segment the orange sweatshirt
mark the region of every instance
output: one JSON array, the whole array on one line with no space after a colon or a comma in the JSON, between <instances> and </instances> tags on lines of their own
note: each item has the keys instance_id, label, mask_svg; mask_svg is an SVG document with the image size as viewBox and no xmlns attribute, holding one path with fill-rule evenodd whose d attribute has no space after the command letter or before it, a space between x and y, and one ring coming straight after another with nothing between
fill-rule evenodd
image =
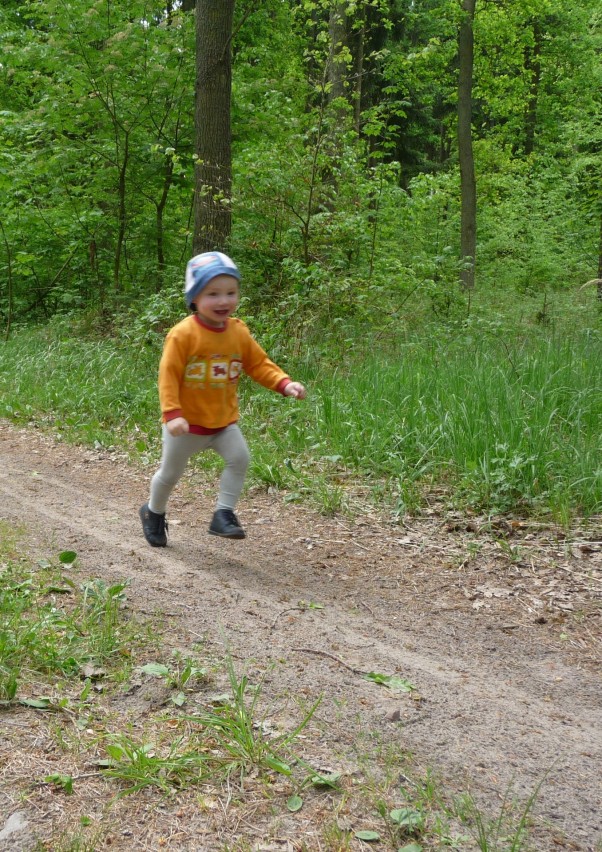
<instances>
[{"instance_id":1,"label":"orange sweatshirt","mask_svg":"<svg viewBox=\"0 0 602 852\"><path fill-rule=\"evenodd\" d=\"M163 422L183 416L190 425L190 433L205 434L217 431L237 421L239 417L237 386L240 375L244 371L256 382L274 391L282 392L291 379L270 360L265 352L252 337L245 323L238 319L229 318L224 328L217 329L207 326L195 315L191 315L172 328L167 335L159 368L159 393Z\"/></svg>"}]
</instances>

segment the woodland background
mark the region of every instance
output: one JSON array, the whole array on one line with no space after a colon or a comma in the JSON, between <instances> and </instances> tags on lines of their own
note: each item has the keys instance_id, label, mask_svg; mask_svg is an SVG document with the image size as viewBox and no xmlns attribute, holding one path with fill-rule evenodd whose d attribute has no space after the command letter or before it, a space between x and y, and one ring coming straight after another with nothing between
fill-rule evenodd
<instances>
[{"instance_id":1,"label":"woodland background","mask_svg":"<svg viewBox=\"0 0 602 852\"><path fill-rule=\"evenodd\" d=\"M286 466L258 458L255 471L270 484L284 485L296 470L291 458L317 447L320 463L395 480L401 507L414 503L406 485L430 477L460 490L484 475L476 504L492 509L540 503L595 513L602 504L600 375L602 279L602 14L596 0L415 0L291 0L174 2L91 0L4 0L0 13L0 316L4 328L2 413L13 418L58 415L84 438L107 443L107 432L138 429L140 447L148 446L156 426L155 368L164 331L183 314L182 283L185 263L195 251L218 246L233 256L244 274L241 314L274 358L313 385L316 407L306 419L285 414ZM260 417L276 415L250 397ZM48 388L40 389L40 363ZM115 365L129 362L131 376Z\"/></svg>"}]
</instances>

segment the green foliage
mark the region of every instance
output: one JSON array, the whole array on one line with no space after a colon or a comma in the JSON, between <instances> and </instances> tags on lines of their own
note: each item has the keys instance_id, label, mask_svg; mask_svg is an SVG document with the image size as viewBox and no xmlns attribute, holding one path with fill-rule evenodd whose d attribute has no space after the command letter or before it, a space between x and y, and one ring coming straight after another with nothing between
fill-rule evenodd
<instances>
[{"instance_id":1,"label":"green foliage","mask_svg":"<svg viewBox=\"0 0 602 852\"><path fill-rule=\"evenodd\" d=\"M265 719L259 716L259 701L262 693L261 684L252 685L245 673L238 678L231 657L227 657L226 663L232 697L210 710L189 717L189 721L201 726L202 732L212 743L216 755L215 766L228 778L234 774L245 775L253 768L263 772L274 772L287 777L292 775L292 763L299 760L290 753L290 746L308 724L320 703L320 699L312 706L298 725L289 732L275 735L270 731Z\"/></svg>"},{"instance_id":2,"label":"green foliage","mask_svg":"<svg viewBox=\"0 0 602 852\"><path fill-rule=\"evenodd\" d=\"M44 673L71 679L82 674L87 664L118 664L120 655L126 653L138 629L124 620L121 611L126 583L119 583L108 586L101 580L87 581L80 588L58 568L48 565L34 575L21 568L18 564L9 563L2 566L0 590L0 705L17 700L45 709L52 705L51 699L22 696L20 685L30 673ZM67 606L59 605L59 596L67 602Z\"/></svg>"},{"instance_id":3,"label":"green foliage","mask_svg":"<svg viewBox=\"0 0 602 852\"><path fill-rule=\"evenodd\" d=\"M206 776L207 756L193 744L189 750L181 737L173 739L163 753L158 753L158 747L151 742L137 743L129 735L123 734L110 738L105 744L105 749L108 756L101 764L107 777L118 779L126 785L121 792L121 796L134 794L145 788L156 788L165 793L174 788L182 788L192 783L198 783Z\"/></svg>"},{"instance_id":4,"label":"green foliage","mask_svg":"<svg viewBox=\"0 0 602 852\"><path fill-rule=\"evenodd\" d=\"M418 6L369 0L286 2L270 0L243 17L234 37L233 127L234 225L230 249L242 266L248 309L266 326L277 318L282 333L302 340L305 329L351 317L374 324L377 311L394 311L417 291L428 296L434 315L449 321L466 315L465 295L458 290L459 193L455 146L457 29L460 5L452 0L431 0ZM173 313L159 300L145 308L144 299L163 292L169 304L191 248L190 202L193 184L194 16L158 2L62 2L5 4L0 12L0 185L4 200L0 229L0 316L6 325L82 310L105 330L130 309L144 308L133 332L140 340L153 337L143 318L157 317L156 332ZM495 4L476 5L474 129L479 208L478 282L480 286L544 293L594 278L599 254L600 29L596 3L583 0L569 10L556 0L534 0L501 12Z\"/></svg>"}]
</instances>

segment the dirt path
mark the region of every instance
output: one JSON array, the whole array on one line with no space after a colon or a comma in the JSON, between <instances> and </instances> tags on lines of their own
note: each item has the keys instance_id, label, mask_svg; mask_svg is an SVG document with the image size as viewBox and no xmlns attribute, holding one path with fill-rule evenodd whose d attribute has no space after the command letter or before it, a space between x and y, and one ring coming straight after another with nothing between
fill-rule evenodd
<instances>
[{"instance_id":1,"label":"dirt path","mask_svg":"<svg viewBox=\"0 0 602 852\"><path fill-rule=\"evenodd\" d=\"M274 686L281 695L325 696L320 711L323 759L335 767L343 755L350 768L357 762L359 738L366 754L371 734L378 738L380 748L413 753L416 767L433 768L451 792L471 789L480 803L496 812L509 786L525 799L543 779L536 806L535 849L601 850L602 846L602 528L592 523L567 537L542 527L502 524L492 528L482 520L431 516L396 527L368 515L353 519L327 519L283 502L279 495L247 494L239 513L249 535L244 542L222 541L205 534L214 494L197 473L185 481L170 511L170 547L164 550L149 549L142 537L136 510L146 497L148 475L114 453L69 447L29 430L17 430L4 423L0 443L0 517L26 527L33 546L42 557L72 548L89 575L132 580L127 599L142 613L163 613L183 643L202 636L219 645L228 637L235 659L248 661L262 671L275 661ZM360 677L362 671L401 675L415 685L420 698L396 695ZM3 824L18 806L5 791L0 802L0 848ZM318 604L323 608L302 607L302 601ZM214 848L181 844L172 848Z\"/></svg>"}]
</instances>

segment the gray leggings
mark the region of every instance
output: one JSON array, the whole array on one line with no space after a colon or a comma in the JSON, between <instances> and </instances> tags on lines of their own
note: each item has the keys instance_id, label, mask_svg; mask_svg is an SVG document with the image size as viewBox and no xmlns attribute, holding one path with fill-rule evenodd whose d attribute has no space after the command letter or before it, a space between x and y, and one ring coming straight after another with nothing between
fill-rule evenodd
<instances>
[{"instance_id":1,"label":"gray leggings","mask_svg":"<svg viewBox=\"0 0 602 852\"><path fill-rule=\"evenodd\" d=\"M152 511L161 514L165 513L169 496L182 476L192 455L210 449L218 453L225 461L225 467L221 477L219 494L216 509L234 509L240 496L249 462L249 451L245 440L237 424L232 424L220 432L210 435L185 434L174 438L163 425L163 449L160 467L151 480L149 507Z\"/></svg>"}]
</instances>

